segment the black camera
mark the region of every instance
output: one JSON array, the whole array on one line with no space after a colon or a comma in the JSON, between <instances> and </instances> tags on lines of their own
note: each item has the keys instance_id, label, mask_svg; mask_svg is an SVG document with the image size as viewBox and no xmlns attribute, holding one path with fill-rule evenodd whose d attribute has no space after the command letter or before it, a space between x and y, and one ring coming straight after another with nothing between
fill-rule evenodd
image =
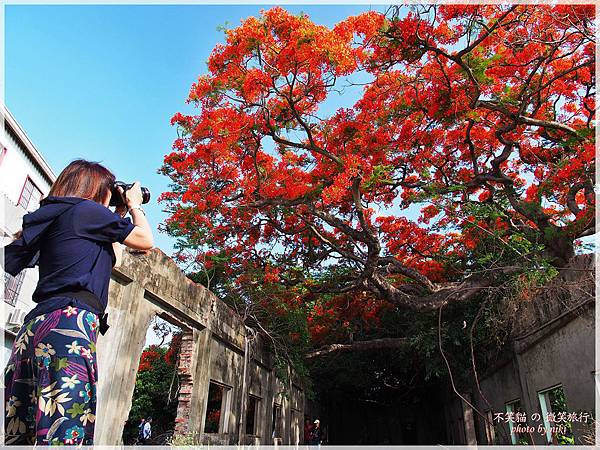
<instances>
[{"instance_id":1,"label":"black camera","mask_svg":"<svg viewBox=\"0 0 600 450\"><path fill-rule=\"evenodd\" d=\"M109 206L121 206L126 205L125 195L126 191L130 189L134 183L128 184L121 181L116 181L113 186L111 198ZM141 187L142 195L142 203L145 204L150 201L150 193L149 189L145 187ZM119 186L123 189L123 194L118 190Z\"/></svg>"}]
</instances>

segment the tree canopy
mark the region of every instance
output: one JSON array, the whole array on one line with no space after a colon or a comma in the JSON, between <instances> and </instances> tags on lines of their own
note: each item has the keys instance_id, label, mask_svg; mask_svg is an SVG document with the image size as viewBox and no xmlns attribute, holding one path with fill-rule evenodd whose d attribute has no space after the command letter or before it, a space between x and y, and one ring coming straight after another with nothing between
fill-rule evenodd
<instances>
[{"instance_id":1,"label":"tree canopy","mask_svg":"<svg viewBox=\"0 0 600 450\"><path fill-rule=\"evenodd\" d=\"M228 31L210 55L207 71L192 85L188 101L198 109L195 115L175 114L171 120L180 132L160 171L171 179L171 190L160 196L170 214L164 227L180 240L178 258L189 263L215 289L237 290L249 302L249 290L272 289L263 301L275 309L304 311L314 340L327 333L350 342L357 327L363 333L389 310L431 311L449 303L464 302L495 284L502 276L528 268L564 267L575 253L578 240L595 232L594 154L595 100L595 31L593 5L433 5L391 8L384 14L373 11L346 18L331 28L316 24L307 15L294 15L276 6ZM365 86L351 107L330 108L331 99L342 98L359 82Z\"/></svg>"}]
</instances>

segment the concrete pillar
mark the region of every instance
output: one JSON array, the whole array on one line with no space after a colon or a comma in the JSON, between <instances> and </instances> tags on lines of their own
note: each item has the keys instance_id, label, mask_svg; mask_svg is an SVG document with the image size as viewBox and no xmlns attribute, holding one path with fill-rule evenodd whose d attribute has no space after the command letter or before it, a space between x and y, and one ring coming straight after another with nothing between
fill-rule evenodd
<instances>
[{"instance_id":1,"label":"concrete pillar","mask_svg":"<svg viewBox=\"0 0 600 450\"><path fill-rule=\"evenodd\" d=\"M124 425L128 417L131 406L137 371L149 324L155 313L151 303L144 300L144 289L136 283L130 283L124 286L118 283L111 283L111 293L108 314L109 329L105 336L98 336L97 354L99 370L97 392L98 404L94 443L98 445L117 445L121 444Z\"/></svg>"},{"instance_id":2,"label":"concrete pillar","mask_svg":"<svg viewBox=\"0 0 600 450\"><path fill-rule=\"evenodd\" d=\"M195 344L194 355L195 366L193 368L193 381L189 414L188 431L199 437L204 432L210 377L211 349L212 339L212 334L210 330L205 328L201 330L193 329L193 340Z\"/></svg>"},{"instance_id":3,"label":"concrete pillar","mask_svg":"<svg viewBox=\"0 0 600 450\"><path fill-rule=\"evenodd\" d=\"M239 399L239 418L236 424L236 432L237 436L236 443L243 445L245 444L245 436L247 403L249 378L249 362L250 353L249 344L249 339L247 335L244 338L244 345L243 364L241 380L241 384L239 391L240 398Z\"/></svg>"},{"instance_id":4,"label":"concrete pillar","mask_svg":"<svg viewBox=\"0 0 600 450\"><path fill-rule=\"evenodd\" d=\"M287 385L288 393L285 404L285 409L284 434L284 445L291 445L292 443L293 410L292 406L293 404L293 394L294 396L292 381L292 374L290 369L288 365L287 371L288 381Z\"/></svg>"},{"instance_id":5,"label":"concrete pillar","mask_svg":"<svg viewBox=\"0 0 600 450\"><path fill-rule=\"evenodd\" d=\"M465 444L470 446L473 445L477 445L477 441L476 436L474 419L472 407L463 400L461 400L462 410L464 425L465 440ZM472 399L470 393L464 393L463 395L472 405Z\"/></svg>"},{"instance_id":6,"label":"concrete pillar","mask_svg":"<svg viewBox=\"0 0 600 450\"><path fill-rule=\"evenodd\" d=\"M266 373L264 396L264 415L262 416L263 426L263 432L261 438L261 445L273 445L272 432L272 425L273 427L272 419L274 400L274 395L273 382L274 374L272 370Z\"/></svg>"},{"instance_id":7,"label":"concrete pillar","mask_svg":"<svg viewBox=\"0 0 600 450\"><path fill-rule=\"evenodd\" d=\"M535 395L535 390L531 391L528 381L527 367L524 366L522 357L515 345L513 343L514 366L518 376L519 381L521 406L525 412L526 410L530 419L532 413L538 411ZM534 432L529 435L534 444L546 445L545 435L541 433ZM509 439L511 439L509 426L507 428L509 435Z\"/></svg>"}]
</instances>

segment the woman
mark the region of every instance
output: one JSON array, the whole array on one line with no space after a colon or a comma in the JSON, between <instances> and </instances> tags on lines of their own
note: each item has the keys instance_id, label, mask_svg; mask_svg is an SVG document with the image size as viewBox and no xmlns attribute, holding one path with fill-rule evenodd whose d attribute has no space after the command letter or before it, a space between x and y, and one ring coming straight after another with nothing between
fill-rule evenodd
<instances>
[{"instance_id":1,"label":"woman","mask_svg":"<svg viewBox=\"0 0 600 450\"><path fill-rule=\"evenodd\" d=\"M5 443L17 445L40 444L93 444L96 403L95 387L98 379L96 348L97 333L106 329L104 312L108 301L108 288L112 267L120 262L122 248L120 243L137 250L150 250L153 245L152 231L141 207L142 195L140 186L137 182L125 194L126 205L113 212L108 209L116 177L99 163L76 159L62 171L38 210L23 217L23 230L17 239L5 248L5 271L13 275L28 267L39 265L39 281L32 299L39 304L28 313L14 343L11 356L5 372ZM133 221L123 218L128 212Z\"/></svg>"}]
</instances>

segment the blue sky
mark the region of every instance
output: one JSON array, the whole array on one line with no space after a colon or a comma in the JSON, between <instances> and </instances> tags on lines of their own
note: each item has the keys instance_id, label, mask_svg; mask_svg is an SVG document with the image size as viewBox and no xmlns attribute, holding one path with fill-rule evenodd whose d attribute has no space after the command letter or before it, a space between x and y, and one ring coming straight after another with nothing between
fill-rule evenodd
<instances>
[{"instance_id":1,"label":"blue sky","mask_svg":"<svg viewBox=\"0 0 600 450\"><path fill-rule=\"evenodd\" d=\"M185 103L191 84L206 70L206 61L215 44L224 40L219 26L235 27L243 19L270 7L255 5L5 5L5 103L53 168L57 173L72 160L79 157L102 162L124 181L139 180L152 191L153 199L146 209L152 224L156 226L166 218L156 200L159 194L168 189L168 179L156 173L176 136L176 129L170 126L170 118L177 111L192 111ZM297 6L285 6L291 13L306 12L316 23L331 26L344 18L370 9L385 10L383 5L325 5ZM156 233L155 243L169 255L172 251L172 240L166 235Z\"/></svg>"}]
</instances>

